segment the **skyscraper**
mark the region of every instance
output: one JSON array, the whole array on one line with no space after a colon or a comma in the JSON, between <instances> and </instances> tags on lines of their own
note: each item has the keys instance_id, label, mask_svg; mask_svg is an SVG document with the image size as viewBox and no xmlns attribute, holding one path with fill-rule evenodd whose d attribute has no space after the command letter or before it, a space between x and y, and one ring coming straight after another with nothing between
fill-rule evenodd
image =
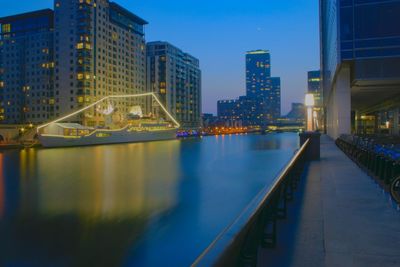
<instances>
[{"instance_id":1,"label":"skyscraper","mask_svg":"<svg viewBox=\"0 0 400 267\"><path fill-rule=\"evenodd\" d=\"M108 95L136 94L146 92L146 77L145 38L144 27L147 22L115 3L107 0L54 0L54 12L49 9L12 16L0 19L2 27L0 46L0 87L5 88L1 92L0 120L4 123L39 123L47 121L53 117L59 117L92 103ZM73 120L75 120L89 126L104 124L104 116L94 109ZM119 101L115 107L126 112L129 105L123 101ZM145 98L134 101L145 102Z\"/></svg>"},{"instance_id":2,"label":"skyscraper","mask_svg":"<svg viewBox=\"0 0 400 267\"><path fill-rule=\"evenodd\" d=\"M308 85L308 93L313 94L314 96L315 106L318 107L322 107L323 105L322 92L321 79L321 75L320 71L309 71L308 74L308 81L307 79Z\"/></svg>"},{"instance_id":3,"label":"skyscraper","mask_svg":"<svg viewBox=\"0 0 400 267\"><path fill-rule=\"evenodd\" d=\"M46 121L54 115L53 71L54 70L53 53L53 10L47 9L1 18L0 21L1 26L0 53L0 123L14 124L21 123L40 123Z\"/></svg>"},{"instance_id":4,"label":"skyscraper","mask_svg":"<svg viewBox=\"0 0 400 267\"><path fill-rule=\"evenodd\" d=\"M399 25L400 0L390 1L367 0L359 1L320 0L321 58L321 68L323 84L323 92L326 109L327 125L327 133L336 139L340 134L348 134L352 131L364 132L363 118L375 116L375 132L380 131L381 125L389 121L393 128L393 133L399 133L399 114L398 109L400 105L400 29ZM381 121L381 113L386 113L387 120Z\"/></svg>"},{"instance_id":5,"label":"skyscraper","mask_svg":"<svg viewBox=\"0 0 400 267\"><path fill-rule=\"evenodd\" d=\"M246 53L246 95L249 97L256 97L260 95L265 93L265 90L267 86L267 79L271 77L271 59L269 51L265 50L256 50L254 51L250 51Z\"/></svg>"},{"instance_id":6,"label":"skyscraper","mask_svg":"<svg viewBox=\"0 0 400 267\"><path fill-rule=\"evenodd\" d=\"M181 124L184 128L196 128L201 126L201 72L199 66L199 60L191 55L168 43L169 42L151 42L147 44L147 82L148 90L158 94L168 110Z\"/></svg>"},{"instance_id":7,"label":"skyscraper","mask_svg":"<svg viewBox=\"0 0 400 267\"><path fill-rule=\"evenodd\" d=\"M315 116L315 123L316 125L314 127L319 130L322 130L324 127L324 115L323 98L322 89L321 72L319 71L309 71L308 74L308 80L307 78L308 86L308 94L313 94L314 98L314 112L313 116Z\"/></svg>"},{"instance_id":8,"label":"skyscraper","mask_svg":"<svg viewBox=\"0 0 400 267\"><path fill-rule=\"evenodd\" d=\"M251 112L248 112L248 118L244 120L246 124L254 126L265 126L273 122L281 116L281 92L280 77L271 77L271 60L269 51L265 50L256 50L254 51L250 51L246 53L246 95L252 103Z\"/></svg>"},{"instance_id":9,"label":"skyscraper","mask_svg":"<svg viewBox=\"0 0 400 267\"><path fill-rule=\"evenodd\" d=\"M59 116L70 112L75 109L89 104L108 95L134 94L146 92L145 57L145 38L144 27L147 22L115 3L107 0L89 0L85 1L77 0L55 0L55 79L56 115ZM102 115L94 111L90 111L81 118L88 125L101 125L104 119ZM117 103L118 108L126 112L128 107L125 102Z\"/></svg>"}]
</instances>

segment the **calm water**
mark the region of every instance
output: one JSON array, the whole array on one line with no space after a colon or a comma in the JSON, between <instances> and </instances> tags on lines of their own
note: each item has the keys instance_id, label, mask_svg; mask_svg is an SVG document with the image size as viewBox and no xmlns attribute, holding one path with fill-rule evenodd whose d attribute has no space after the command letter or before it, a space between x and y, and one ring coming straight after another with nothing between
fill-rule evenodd
<instances>
[{"instance_id":1,"label":"calm water","mask_svg":"<svg viewBox=\"0 0 400 267\"><path fill-rule=\"evenodd\" d=\"M0 266L46 267L71 266L188 266L229 223L233 220L260 189L271 181L290 158L298 145L298 137L294 134L277 134L273 135L252 135L209 137L200 139L62 149L33 149L21 151L9 151L0 153Z\"/></svg>"}]
</instances>

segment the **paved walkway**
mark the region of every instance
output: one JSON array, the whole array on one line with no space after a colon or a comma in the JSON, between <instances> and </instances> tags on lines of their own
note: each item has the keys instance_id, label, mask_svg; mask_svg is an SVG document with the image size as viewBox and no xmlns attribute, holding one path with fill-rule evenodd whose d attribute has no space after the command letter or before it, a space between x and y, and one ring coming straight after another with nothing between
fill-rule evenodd
<instances>
[{"instance_id":1,"label":"paved walkway","mask_svg":"<svg viewBox=\"0 0 400 267\"><path fill-rule=\"evenodd\" d=\"M375 267L400 266L400 213L390 199L372 179L335 146L334 142L326 136L321 137L321 160L310 163L305 173L305 177L293 204L291 202L288 219L278 223L278 244L276 249L260 249L258 266L289 267L303 266L308 267L318 266L335 267L359 266L366 267Z\"/></svg>"}]
</instances>

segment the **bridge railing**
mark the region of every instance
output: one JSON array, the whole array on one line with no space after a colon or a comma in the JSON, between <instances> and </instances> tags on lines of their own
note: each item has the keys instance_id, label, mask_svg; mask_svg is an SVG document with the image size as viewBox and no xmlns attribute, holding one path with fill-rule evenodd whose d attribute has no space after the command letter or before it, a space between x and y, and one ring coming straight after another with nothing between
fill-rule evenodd
<instances>
[{"instance_id":1,"label":"bridge railing","mask_svg":"<svg viewBox=\"0 0 400 267\"><path fill-rule=\"evenodd\" d=\"M307 150L309 147L310 140L309 138L295 154L287 165L275 179L273 183L262 189L231 225L224 229L196 260L191 266L256 266L257 262L257 252L260 245L264 247L274 247L277 239L276 225L278 220L286 218L287 207L287 203L293 199L293 194L300 180L307 157Z\"/></svg>"}]
</instances>

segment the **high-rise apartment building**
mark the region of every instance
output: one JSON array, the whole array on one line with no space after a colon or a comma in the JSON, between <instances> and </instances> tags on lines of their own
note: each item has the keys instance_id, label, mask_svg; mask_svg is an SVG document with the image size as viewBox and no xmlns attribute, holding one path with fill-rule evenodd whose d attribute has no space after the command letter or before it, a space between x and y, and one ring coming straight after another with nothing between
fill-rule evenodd
<instances>
[{"instance_id":1,"label":"high-rise apartment building","mask_svg":"<svg viewBox=\"0 0 400 267\"><path fill-rule=\"evenodd\" d=\"M53 76L54 65L53 56L53 10L47 9L1 18L0 21L1 26L0 45L0 123L12 124L23 123L41 123L53 117L54 113Z\"/></svg>"},{"instance_id":2,"label":"high-rise apartment building","mask_svg":"<svg viewBox=\"0 0 400 267\"><path fill-rule=\"evenodd\" d=\"M321 77L321 75L320 71L309 71L308 74L308 81L307 79L308 87L308 93L314 95L315 106L318 107L322 107L323 105Z\"/></svg>"},{"instance_id":3,"label":"high-rise apartment building","mask_svg":"<svg viewBox=\"0 0 400 267\"><path fill-rule=\"evenodd\" d=\"M254 127L264 127L277 121L281 115L281 82L279 77L271 77L271 59L269 51L265 50L254 50L246 53L246 96L241 96L237 99L233 100L222 100L218 101L218 116L220 120L236 121L240 121L243 126Z\"/></svg>"},{"instance_id":4,"label":"high-rise apartment building","mask_svg":"<svg viewBox=\"0 0 400 267\"><path fill-rule=\"evenodd\" d=\"M269 51L265 50L256 50L254 51L250 51L246 53L246 96L253 102L251 111L247 117L251 117L245 120L247 125L258 126L265 126L273 122L281 116L281 85L279 77L271 77L271 59Z\"/></svg>"},{"instance_id":5,"label":"high-rise apartment building","mask_svg":"<svg viewBox=\"0 0 400 267\"><path fill-rule=\"evenodd\" d=\"M315 129L320 130L324 129L324 111L323 98L322 87L321 72L319 71L309 71L307 77L308 88L307 93L309 94L313 94L314 98L314 106L313 110L314 112L313 116L314 116Z\"/></svg>"},{"instance_id":6,"label":"high-rise apartment building","mask_svg":"<svg viewBox=\"0 0 400 267\"><path fill-rule=\"evenodd\" d=\"M0 65L0 75L1 99L0 118L3 123L39 123L47 121L53 117L59 117L92 103L108 95L119 95L136 94L146 92L146 51L144 27L147 22L115 3L107 0L54 0L54 11L49 9L1 18ZM105 122L102 114L94 109L73 120L89 126L101 125ZM113 103L116 108L124 112L133 104L145 104L146 98Z\"/></svg>"},{"instance_id":7,"label":"high-rise apartment building","mask_svg":"<svg viewBox=\"0 0 400 267\"><path fill-rule=\"evenodd\" d=\"M362 118L375 118L371 125L375 132L379 132L384 127L391 125L393 133L399 134L400 80L400 29L399 24L400 0L389 1L375 0L340 1L334 0L320 0L321 58L321 70L323 86L323 94L326 110L327 133L336 139L340 134L349 134L352 130L358 132L366 132L365 126L368 122ZM381 116L384 112L387 115ZM380 119L386 116L385 120Z\"/></svg>"},{"instance_id":8,"label":"high-rise apartment building","mask_svg":"<svg viewBox=\"0 0 400 267\"><path fill-rule=\"evenodd\" d=\"M65 114L96 101L108 95L121 95L142 93L146 91L145 59L145 36L144 27L147 22L115 3L107 0L56 0L54 8L55 12L55 29L54 33L55 61L55 69L54 80L56 102L55 107L57 116ZM103 115L94 110L84 114L82 118L86 125L101 125L104 119ZM115 104L125 113L129 105L123 101ZM146 101L143 99L135 101Z\"/></svg>"},{"instance_id":9,"label":"high-rise apartment building","mask_svg":"<svg viewBox=\"0 0 400 267\"><path fill-rule=\"evenodd\" d=\"M256 50L254 51L250 51L246 53L246 95L249 97L256 97L260 95L260 94L264 94L267 87L267 81L271 76L271 57L269 51L265 50Z\"/></svg>"},{"instance_id":10,"label":"high-rise apartment building","mask_svg":"<svg viewBox=\"0 0 400 267\"><path fill-rule=\"evenodd\" d=\"M201 72L199 68L199 60L176 47L166 42L159 42L151 42L147 44L147 82L148 90L157 94L165 105L167 109L178 121L183 127L190 128L196 128L201 126Z\"/></svg>"}]
</instances>

